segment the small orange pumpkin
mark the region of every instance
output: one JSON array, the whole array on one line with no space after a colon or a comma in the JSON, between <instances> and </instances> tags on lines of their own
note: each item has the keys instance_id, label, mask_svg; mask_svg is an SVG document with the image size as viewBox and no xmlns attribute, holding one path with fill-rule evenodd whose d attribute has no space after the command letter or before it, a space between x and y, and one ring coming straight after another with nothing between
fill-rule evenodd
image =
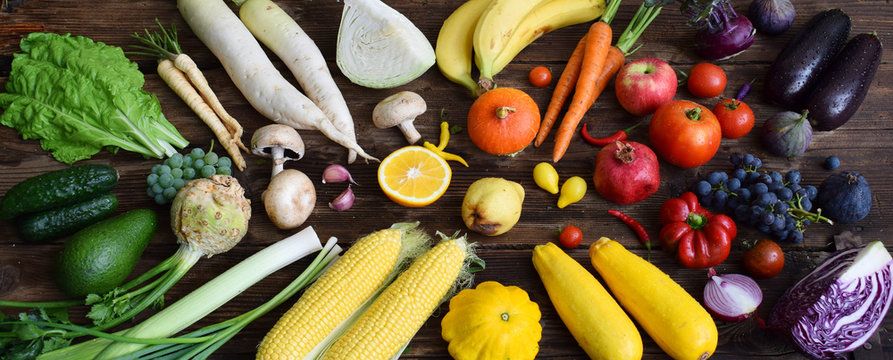
<instances>
[{"instance_id":1,"label":"small orange pumpkin","mask_svg":"<svg viewBox=\"0 0 893 360\"><path fill-rule=\"evenodd\" d=\"M486 92L475 100L469 111L467 126L468 133L472 141L479 149L490 154L499 155L513 155L522 150L533 141L540 126L540 114L538 106L530 96L521 90L510 88L497 88Z\"/></svg>"}]
</instances>

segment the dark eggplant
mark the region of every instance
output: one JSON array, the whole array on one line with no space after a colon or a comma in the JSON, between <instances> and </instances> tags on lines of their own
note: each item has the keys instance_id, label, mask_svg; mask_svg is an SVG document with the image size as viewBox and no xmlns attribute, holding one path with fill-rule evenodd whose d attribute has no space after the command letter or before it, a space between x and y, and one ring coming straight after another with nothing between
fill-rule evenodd
<instances>
[{"instance_id":1,"label":"dark eggplant","mask_svg":"<svg viewBox=\"0 0 893 360\"><path fill-rule=\"evenodd\" d=\"M766 95L768 99L794 111L799 111L805 108L806 98L822 72L831 62L845 44L849 36L851 20L841 9L830 9L822 12L814 16L786 45L769 68L766 80Z\"/></svg>"},{"instance_id":2,"label":"dark eggplant","mask_svg":"<svg viewBox=\"0 0 893 360\"><path fill-rule=\"evenodd\" d=\"M876 34L859 34L849 41L841 52L823 73L808 97L807 107L814 129L821 131L827 131L832 130L846 123L859 108L865 97L881 60L882 52L882 45Z\"/></svg>"}]
</instances>

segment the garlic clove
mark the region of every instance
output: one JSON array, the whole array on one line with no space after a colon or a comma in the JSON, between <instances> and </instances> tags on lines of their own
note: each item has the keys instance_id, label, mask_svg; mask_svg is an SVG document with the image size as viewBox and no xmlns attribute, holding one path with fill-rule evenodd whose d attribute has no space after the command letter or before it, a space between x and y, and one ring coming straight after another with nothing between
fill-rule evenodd
<instances>
[{"instance_id":1,"label":"garlic clove","mask_svg":"<svg viewBox=\"0 0 893 360\"><path fill-rule=\"evenodd\" d=\"M334 183L338 182L349 181L354 184L358 185L352 178L348 170L343 166L339 164L331 164L324 170L323 175L322 183L327 183L331 182Z\"/></svg>"},{"instance_id":2,"label":"garlic clove","mask_svg":"<svg viewBox=\"0 0 893 360\"><path fill-rule=\"evenodd\" d=\"M329 203L329 207L337 211L343 211L347 210L351 208L354 202L355 198L353 191L350 185L337 197L333 201Z\"/></svg>"}]
</instances>

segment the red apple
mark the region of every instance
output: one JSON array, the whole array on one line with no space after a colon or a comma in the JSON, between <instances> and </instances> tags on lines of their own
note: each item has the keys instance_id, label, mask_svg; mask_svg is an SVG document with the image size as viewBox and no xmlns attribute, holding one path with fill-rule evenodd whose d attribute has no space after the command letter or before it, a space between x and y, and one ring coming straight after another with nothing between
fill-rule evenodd
<instances>
[{"instance_id":1,"label":"red apple","mask_svg":"<svg viewBox=\"0 0 893 360\"><path fill-rule=\"evenodd\" d=\"M653 113L659 106L672 100L677 88L677 77L675 72L669 64L662 60L654 58L643 58L631 62L623 66L619 71L615 81L615 90L617 98L624 109L636 116L642 116Z\"/></svg>"}]
</instances>

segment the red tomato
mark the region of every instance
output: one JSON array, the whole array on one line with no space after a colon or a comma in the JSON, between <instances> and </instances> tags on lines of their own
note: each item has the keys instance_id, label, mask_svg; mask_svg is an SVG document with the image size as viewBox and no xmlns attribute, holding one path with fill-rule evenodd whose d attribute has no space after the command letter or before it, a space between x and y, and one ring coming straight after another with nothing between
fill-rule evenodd
<instances>
[{"instance_id":1,"label":"red tomato","mask_svg":"<svg viewBox=\"0 0 893 360\"><path fill-rule=\"evenodd\" d=\"M649 132L650 142L654 151L670 163L683 168L691 168L699 166L710 160L716 153L719 148L722 134L720 125L714 114L706 107L687 100L674 100L659 107L652 117Z\"/></svg>"},{"instance_id":2,"label":"red tomato","mask_svg":"<svg viewBox=\"0 0 893 360\"><path fill-rule=\"evenodd\" d=\"M784 255L782 250L778 244L771 240L767 239L761 239L750 249L744 253L742 259L745 270L754 277L761 278L770 278L777 275L782 271L784 264Z\"/></svg>"},{"instance_id":3,"label":"red tomato","mask_svg":"<svg viewBox=\"0 0 893 360\"><path fill-rule=\"evenodd\" d=\"M529 80L532 85L536 87L544 87L548 85L551 81L552 75L549 69L543 66L537 66L530 71L529 76Z\"/></svg>"},{"instance_id":4,"label":"red tomato","mask_svg":"<svg viewBox=\"0 0 893 360\"><path fill-rule=\"evenodd\" d=\"M700 63L691 68L687 81L687 86L692 95L702 98L711 98L721 95L726 85L727 81L726 74L719 66L709 63Z\"/></svg>"},{"instance_id":5,"label":"red tomato","mask_svg":"<svg viewBox=\"0 0 893 360\"><path fill-rule=\"evenodd\" d=\"M577 226L570 225L563 228L559 236L559 243L564 247L570 249L575 248L581 243L582 239L582 234L581 230Z\"/></svg>"},{"instance_id":6,"label":"red tomato","mask_svg":"<svg viewBox=\"0 0 893 360\"><path fill-rule=\"evenodd\" d=\"M722 137L733 139L739 138L750 132L754 125L755 120L752 109L742 101L728 98L722 100L714 107L713 112L719 122L721 127Z\"/></svg>"}]
</instances>

